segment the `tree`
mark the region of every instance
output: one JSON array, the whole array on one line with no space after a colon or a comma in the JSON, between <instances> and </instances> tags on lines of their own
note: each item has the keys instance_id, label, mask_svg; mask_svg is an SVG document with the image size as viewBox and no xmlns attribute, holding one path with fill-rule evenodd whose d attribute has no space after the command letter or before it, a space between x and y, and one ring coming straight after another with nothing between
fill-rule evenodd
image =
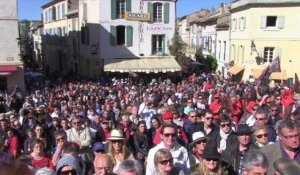
<instances>
[{"instance_id":1,"label":"tree","mask_svg":"<svg viewBox=\"0 0 300 175\"><path fill-rule=\"evenodd\" d=\"M207 66L210 71L215 72L218 66L217 59L212 55L207 55L205 62Z\"/></svg>"},{"instance_id":2,"label":"tree","mask_svg":"<svg viewBox=\"0 0 300 175\"><path fill-rule=\"evenodd\" d=\"M169 50L171 54L172 55L176 57L181 56L185 51L187 45L182 39L180 36L178 31L176 30L173 37L171 41L172 41L171 45L169 45Z\"/></svg>"},{"instance_id":3,"label":"tree","mask_svg":"<svg viewBox=\"0 0 300 175\"><path fill-rule=\"evenodd\" d=\"M196 62L197 61L201 63L204 63L205 62L205 58L203 54L202 55L202 51L201 48L197 48L195 55Z\"/></svg>"}]
</instances>

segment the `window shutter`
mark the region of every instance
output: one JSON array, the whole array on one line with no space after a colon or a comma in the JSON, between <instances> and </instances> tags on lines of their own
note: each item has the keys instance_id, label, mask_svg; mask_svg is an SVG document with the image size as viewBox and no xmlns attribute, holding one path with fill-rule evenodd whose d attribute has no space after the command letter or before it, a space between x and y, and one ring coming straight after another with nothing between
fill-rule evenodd
<instances>
[{"instance_id":1,"label":"window shutter","mask_svg":"<svg viewBox=\"0 0 300 175\"><path fill-rule=\"evenodd\" d=\"M131 26L127 26L127 46L129 47L133 45L133 27Z\"/></svg>"},{"instance_id":2,"label":"window shutter","mask_svg":"<svg viewBox=\"0 0 300 175\"><path fill-rule=\"evenodd\" d=\"M164 34L163 39L163 44L162 49L162 53L165 53L165 46L166 48L165 44L165 40L166 36Z\"/></svg>"},{"instance_id":3,"label":"window shutter","mask_svg":"<svg viewBox=\"0 0 300 175\"><path fill-rule=\"evenodd\" d=\"M278 29L283 29L284 28L284 24L285 18L284 16L278 16L277 21L277 25Z\"/></svg>"},{"instance_id":4,"label":"window shutter","mask_svg":"<svg viewBox=\"0 0 300 175\"><path fill-rule=\"evenodd\" d=\"M83 21L87 22L87 3L83 3Z\"/></svg>"},{"instance_id":5,"label":"window shutter","mask_svg":"<svg viewBox=\"0 0 300 175\"><path fill-rule=\"evenodd\" d=\"M170 9L169 11L170 7L170 4L168 3L164 3L164 23L167 24L169 23L169 13Z\"/></svg>"},{"instance_id":6,"label":"window shutter","mask_svg":"<svg viewBox=\"0 0 300 175\"><path fill-rule=\"evenodd\" d=\"M244 18L243 23L244 21L243 25L243 29L246 29L246 18L244 16L243 20Z\"/></svg>"},{"instance_id":7,"label":"window shutter","mask_svg":"<svg viewBox=\"0 0 300 175\"><path fill-rule=\"evenodd\" d=\"M116 19L116 0L111 0L111 18L112 20Z\"/></svg>"},{"instance_id":8,"label":"window shutter","mask_svg":"<svg viewBox=\"0 0 300 175\"><path fill-rule=\"evenodd\" d=\"M110 26L110 42L112 46L116 45L116 27L114 26Z\"/></svg>"},{"instance_id":9,"label":"window shutter","mask_svg":"<svg viewBox=\"0 0 300 175\"><path fill-rule=\"evenodd\" d=\"M267 17L266 16L262 16L261 19L261 27L262 29L266 28Z\"/></svg>"},{"instance_id":10,"label":"window shutter","mask_svg":"<svg viewBox=\"0 0 300 175\"><path fill-rule=\"evenodd\" d=\"M150 22L153 22L153 4L150 2L148 2L148 13L150 13Z\"/></svg>"},{"instance_id":11,"label":"window shutter","mask_svg":"<svg viewBox=\"0 0 300 175\"><path fill-rule=\"evenodd\" d=\"M126 10L127 12L131 12L131 0L126 0Z\"/></svg>"}]
</instances>

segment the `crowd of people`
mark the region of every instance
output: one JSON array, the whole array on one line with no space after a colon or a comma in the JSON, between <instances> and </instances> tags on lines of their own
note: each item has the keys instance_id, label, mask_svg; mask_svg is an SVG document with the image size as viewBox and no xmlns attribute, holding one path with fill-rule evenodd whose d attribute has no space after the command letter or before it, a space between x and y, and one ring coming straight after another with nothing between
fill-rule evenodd
<instances>
[{"instance_id":1,"label":"crowd of people","mask_svg":"<svg viewBox=\"0 0 300 175\"><path fill-rule=\"evenodd\" d=\"M120 79L115 78L105 84L98 82L82 80L65 80L58 83L45 82L37 86L31 85L26 94L22 94L16 89L9 94L1 93L0 98L0 175L9 174L27 175L31 174L42 175L112 175L116 174L125 175L272 175L295 175L300 174L300 143L299 139L300 109L300 95L281 83L271 83L267 85L256 82L234 82L217 74L195 74L176 82L169 79L153 79L148 82L130 78Z\"/></svg>"}]
</instances>

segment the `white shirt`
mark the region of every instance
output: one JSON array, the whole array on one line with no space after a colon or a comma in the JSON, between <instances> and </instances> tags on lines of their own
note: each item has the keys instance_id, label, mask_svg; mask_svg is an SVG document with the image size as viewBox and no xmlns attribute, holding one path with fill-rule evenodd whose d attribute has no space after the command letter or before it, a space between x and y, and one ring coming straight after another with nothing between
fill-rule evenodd
<instances>
[{"instance_id":1,"label":"white shirt","mask_svg":"<svg viewBox=\"0 0 300 175\"><path fill-rule=\"evenodd\" d=\"M173 159L173 162L175 167L179 167L183 170L185 175L189 175L190 174L189 171L190 166L188 152L185 148L176 142L175 141L174 146L170 151L172 155ZM146 175L151 175L155 174L156 170L154 162L154 157L156 152L160 149L165 147L163 142L160 142L158 145L151 149L150 150L148 154L147 164L146 171Z\"/></svg>"}]
</instances>

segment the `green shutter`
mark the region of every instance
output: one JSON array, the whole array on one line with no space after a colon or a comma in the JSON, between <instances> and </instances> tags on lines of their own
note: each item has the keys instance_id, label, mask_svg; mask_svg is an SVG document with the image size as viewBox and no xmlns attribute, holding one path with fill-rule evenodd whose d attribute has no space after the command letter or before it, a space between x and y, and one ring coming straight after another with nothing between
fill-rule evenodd
<instances>
[{"instance_id":1,"label":"green shutter","mask_svg":"<svg viewBox=\"0 0 300 175\"><path fill-rule=\"evenodd\" d=\"M126 10L127 12L131 12L131 0L126 0Z\"/></svg>"},{"instance_id":2,"label":"green shutter","mask_svg":"<svg viewBox=\"0 0 300 175\"><path fill-rule=\"evenodd\" d=\"M169 11L170 7L170 4L168 3L164 3L164 23L167 24L169 23L169 13L170 9Z\"/></svg>"},{"instance_id":3,"label":"green shutter","mask_svg":"<svg viewBox=\"0 0 300 175\"><path fill-rule=\"evenodd\" d=\"M116 0L111 0L111 18L112 20L116 19L117 14L116 13L116 8L117 4L116 6Z\"/></svg>"},{"instance_id":4,"label":"green shutter","mask_svg":"<svg viewBox=\"0 0 300 175\"><path fill-rule=\"evenodd\" d=\"M129 47L133 45L133 27L131 26L127 26L127 46Z\"/></svg>"},{"instance_id":5,"label":"green shutter","mask_svg":"<svg viewBox=\"0 0 300 175\"><path fill-rule=\"evenodd\" d=\"M114 26L110 26L110 42L112 46L116 45L116 27Z\"/></svg>"},{"instance_id":6,"label":"green shutter","mask_svg":"<svg viewBox=\"0 0 300 175\"><path fill-rule=\"evenodd\" d=\"M150 13L150 22L153 22L153 4L150 2L148 2L148 13Z\"/></svg>"}]
</instances>

